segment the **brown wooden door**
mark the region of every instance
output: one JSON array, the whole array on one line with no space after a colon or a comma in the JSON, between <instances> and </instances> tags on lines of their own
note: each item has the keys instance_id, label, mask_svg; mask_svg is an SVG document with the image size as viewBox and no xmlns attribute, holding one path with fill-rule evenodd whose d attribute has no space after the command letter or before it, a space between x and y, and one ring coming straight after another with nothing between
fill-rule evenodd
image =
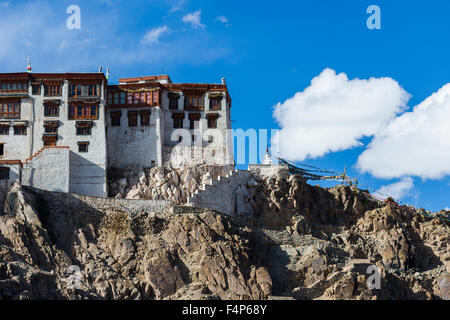
<instances>
[{"instance_id":1,"label":"brown wooden door","mask_svg":"<svg viewBox=\"0 0 450 320\"><path fill-rule=\"evenodd\" d=\"M56 136L52 136L50 137L45 137L43 138L44 142L44 146L56 146Z\"/></svg>"}]
</instances>

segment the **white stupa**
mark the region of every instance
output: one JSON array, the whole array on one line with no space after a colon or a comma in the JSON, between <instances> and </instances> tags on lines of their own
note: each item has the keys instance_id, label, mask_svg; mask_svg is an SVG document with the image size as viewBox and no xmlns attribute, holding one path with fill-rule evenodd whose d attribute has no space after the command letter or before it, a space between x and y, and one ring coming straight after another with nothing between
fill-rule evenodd
<instances>
[{"instance_id":1,"label":"white stupa","mask_svg":"<svg viewBox=\"0 0 450 320\"><path fill-rule=\"evenodd\" d=\"M267 165L272 165L273 163L273 161L269 153L269 148L267 147L262 164Z\"/></svg>"}]
</instances>

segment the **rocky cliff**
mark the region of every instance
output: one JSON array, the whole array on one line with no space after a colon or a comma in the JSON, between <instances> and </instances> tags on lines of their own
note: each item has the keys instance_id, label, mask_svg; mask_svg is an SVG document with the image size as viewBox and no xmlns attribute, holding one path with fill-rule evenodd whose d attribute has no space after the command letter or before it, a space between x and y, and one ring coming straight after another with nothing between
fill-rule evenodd
<instances>
[{"instance_id":1,"label":"rocky cliff","mask_svg":"<svg viewBox=\"0 0 450 320\"><path fill-rule=\"evenodd\" d=\"M343 186L325 189L308 185L299 176L253 177L251 197L247 200L252 209L250 215L234 217L202 209L183 207L175 207L167 212L141 212L133 215L124 208L114 210L90 212L66 206L51 210L42 198L32 192L22 190L19 185L14 185L7 197L4 212L0 219L0 299L271 299L450 299L450 265L449 224L443 220L428 218L389 203L383 204L373 201ZM371 269L381 282L371 290L368 286Z\"/></svg>"}]
</instances>

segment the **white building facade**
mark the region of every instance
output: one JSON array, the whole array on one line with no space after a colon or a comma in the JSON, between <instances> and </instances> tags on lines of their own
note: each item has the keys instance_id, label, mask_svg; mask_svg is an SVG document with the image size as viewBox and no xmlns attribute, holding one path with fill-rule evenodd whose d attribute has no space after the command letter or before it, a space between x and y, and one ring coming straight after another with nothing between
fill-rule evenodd
<instances>
[{"instance_id":1,"label":"white building facade","mask_svg":"<svg viewBox=\"0 0 450 320\"><path fill-rule=\"evenodd\" d=\"M0 74L0 191L5 191L15 181L21 181L23 185L33 186L40 189L103 197L107 197L107 177L109 168L120 169L132 167L148 168L156 166L180 167L201 164L205 164L234 167L230 114L231 99L224 81L220 84L174 84L166 75L120 79L118 85L108 85L104 73L94 73L75 73L51 74L17 73Z\"/></svg>"},{"instance_id":2,"label":"white building facade","mask_svg":"<svg viewBox=\"0 0 450 320\"><path fill-rule=\"evenodd\" d=\"M0 103L2 107L0 114L0 161L19 161L23 164L21 180L24 185L39 187L52 191L70 192L95 196L107 196L106 181L107 155L105 128L105 98L107 83L105 76L101 73L59 74L45 74L18 73L14 74L0 74Z\"/></svg>"}]
</instances>

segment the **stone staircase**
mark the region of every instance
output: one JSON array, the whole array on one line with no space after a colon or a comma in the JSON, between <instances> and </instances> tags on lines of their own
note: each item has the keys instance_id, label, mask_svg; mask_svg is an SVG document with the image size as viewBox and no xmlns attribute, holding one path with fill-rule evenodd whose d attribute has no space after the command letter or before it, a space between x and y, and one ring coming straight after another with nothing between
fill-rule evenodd
<instances>
[{"instance_id":1,"label":"stone staircase","mask_svg":"<svg viewBox=\"0 0 450 320\"><path fill-rule=\"evenodd\" d=\"M39 156L44 150L51 149L61 149L65 148L66 149L71 149L67 146L45 146L36 152L30 157L25 160L24 164L27 165L31 163L33 159Z\"/></svg>"},{"instance_id":2,"label":"stone staircase","mask_svg":"<svg viewBox=\"0 0 450 320\"><path fill-rule=\"evenodd\" d=\"M226 175L220 176L215 180L213 180L209 183L203 184L188 198L187 205L205 208L228 214L234 214L234 192L237 185L245 183L248 179L249 171L240 171L235 169L229 171Z\"/></svg>"}]
</instances>

